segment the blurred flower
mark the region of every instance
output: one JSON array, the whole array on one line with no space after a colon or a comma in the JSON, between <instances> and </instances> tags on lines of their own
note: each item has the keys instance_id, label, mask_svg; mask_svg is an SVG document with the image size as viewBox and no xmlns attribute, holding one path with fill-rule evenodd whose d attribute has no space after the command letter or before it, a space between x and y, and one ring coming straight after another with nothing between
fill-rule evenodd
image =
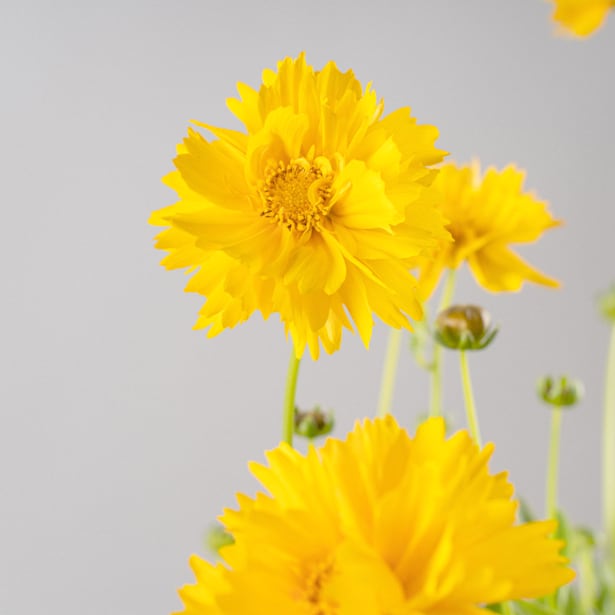
<instances>
[{"instance_id":1,"label":"blurred flower","mask_svg":"<svg viewBox=\"0 0 615 615\"><path fill-rule=\"evenodd\" d=\"M555 9L553 15L553 19L567 32L580 37L585 37L591 34L603 25L610 8L615 7L615 0L552 0L555 4Z\"/></svg>"},{"instance_id":2,"label":"blurred flower","mask_svg":"<svg viewBox=\"0 0 615 615\"><path fill-rule=\"evenodd\" d=\"M267 454L268 466L253 464L251 469L270 495L238 496L239 511L225 511L221 520L237 542L220 552L227 565L212 566L194 555L192 563L198 582L179 591L188 615L286 615L290 614L375 615L395 613L480 615L487 612L480 605L505 600L545 595L575 577L559 552L563 543L549 537L555 529L555 521L544 521L515 525L516 502L511 499L513 488L503 473L491 475L487 467L494 445L479 449L464 430L446 440L443 418L433 418L421 425L413 439L390 416L357 424L344 442L329 438L321 449L310 447L306 457L284 444Z\"/></svg>"},{"instance_id":3,"label":"blurred flower","mask_svg":"<svg viewBox=\"0 0 615 615\"><path fill-rule=\"evenodd\" d=\"M525 281L551 286L558 286L557 282L531 267L509 248L509 244L534 242L544 231L561 223L550 216L545 204L523 189L524 173L511 165L500 171L490 167L482 177L477 162L470 166L443 165L433 185L442 192L441 209L448 222L447 228L455 239L453 244L443 242L430 258L426 258L422 264L420 280L423 293L426 298L432 293L445 269L458 269L466 260L479 285L490 291L498 292L519 290Z\"/></svg>"},{"instance_id":4,"label":"blurred flower","mask_svg":"<svg viewBox=\"0 0 615 615\"><path fill-rule=\"evenodd\" d=\"M352 329L351 318L366 347L370 342L374 313L393 328L410 327L409 319L423 316L416 294L417 283L408 270L416 264L418 255L449 238L430 186L436 171L427 167L442 160L444 153L434 146L437 128L417 125L406 107L383 117L383 105L369 85L364 91L352 72L341 73L332 61L320 71L314 71L302 54L296 59L286 58L278 64L278 72L265 70L259 91L239 83L240 98L228 100L229 109L245 124L246 133L199 123L217 138L209 141L191 128L174 161L176 168L164 181L179 194L179 202L152 214L151 224L170 227L158 236L157 247L170 253L162 262L169 269L188 267L194 274L185 290L207 297L195 327L207 329L210 337L243 321L258 309L266 319L271 313L279 313L300 357L307 344L314 359L319 355L319 340L329 354L340 348L342 328Z\"/></svg>"}]
</instances>

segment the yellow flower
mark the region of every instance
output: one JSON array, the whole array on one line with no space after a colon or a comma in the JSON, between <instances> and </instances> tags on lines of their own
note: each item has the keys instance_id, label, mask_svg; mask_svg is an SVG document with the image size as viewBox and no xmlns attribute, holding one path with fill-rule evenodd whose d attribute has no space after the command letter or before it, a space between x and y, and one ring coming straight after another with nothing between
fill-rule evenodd
<instances>
[{"instance_id":1,"label":"yellow flower","mask_svg":"<svg viewBox=\"0 0 615 615\"><path fill-rule=\"evenodd\" d=\"M217 137L210 142L193 129L178 147L175 168L164 180L180 196L177 203L154 213L149 221L154 225L171 227L159 234L157 247L170 253L162 262L168 269L188 267L195 272L186 289L208 298L194 327L207 329L210 337L247 319L257 309L266 318L272 313L279 313L300 357L307 344L314 359L319 355L319 340L329 354L339 348L343 328L352 329L351 318L366 346L370 341L374 314L393 327L410 327L410 320L422 317L416 281L408 271L420 254L448 237L430 186L436 172L428 166L440 161L445 153L435 148L436 127L417 125L406 107L383 117L383 105L369 85L364 91L352 72L341 73L331 61L320 71L314 71L302 54L296 59L287 58L278 64L278 73L266 69L259 91L239 83L240 98L228 100L229 109L245 124L246 133L197 123Z\"/></svg>"},{"instance_id":2,"label":"yellow flower","mask_svg":"<svg viewBox=\"0 0 615 615\"><path fill-rule=\"evenodd\" d=\"M551 538L556 522L546 521L515 525L516 502L511 499L513 490L504 473L493 475L487 469L493 446L479 450L464 430L447 439L442 418L431 418L420 427L413 439L390 416L358 424L345 441L329 439L321 449L310 448L305 457L285 444L267 454L268 466L252 465L252 471L269 493L252 499L239 495L239 511L225 511L222 520L237 542L221 551L226 564L212 566L194 555L192 563L198 582L180 591L187 615L358 615L443 615L477 615L488 612L480 605L498 601L536 597L550 593L575 577L559 552L563 543Z\"/></svg>"},{"instance_id":3,"label":"yellow flower","mask_svg":"<svg viewBox=\"0 0 615 615\"><path fill-rule=\"evenodd\" d=\"M509 248L509 244L534 242L544 231L560 224L549 213L544 203L536 199L531 193L523 192L524 173L511 165L500 171L490 167L481 179L478 162L470 166L443 165L433 185L442 192L441 209L448 222L447 227L454 239L454 243L443 242L430 258L425 259L421 266L420 281L424 297L428 297L437 285L444 270L459 268L466 260L479 285L490 291L498 292L519 290L525 281L551 286L558 286L557 282L531 267Z\"/></svg>"},{"instance_id":4,"label":"yellow flower","mask_svg":"<svg viewBox=\"0 0 615 615\"><path fill-rule=\"evenodd\" d=\"M555 10L552 18L570 33L580 37L585 37L591 34L603 25L610 8L615 7L615 0L554 0L555 4Z\"/></svg>"}]
</instances>

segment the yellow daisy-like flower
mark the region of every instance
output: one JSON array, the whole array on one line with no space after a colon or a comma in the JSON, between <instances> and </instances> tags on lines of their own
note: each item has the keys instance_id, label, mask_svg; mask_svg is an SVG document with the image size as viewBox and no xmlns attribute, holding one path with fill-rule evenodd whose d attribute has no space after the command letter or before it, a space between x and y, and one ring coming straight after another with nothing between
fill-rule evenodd
<instances>
[{"instance_id":1,"label":"yellow daisy-like flower","mask_svg":"<svg viewBox=\"0 0 615 615\"><path fill-rule=\"evenodd\" d=\"M321 449L310 448L305 457L284 443L267 455L268 466L254 464L251 469L269 493L252 499L239 495L239 511L226 511L221 519L237 542L221 551L226 564L210 565L194 555L192 565L198 582L179 591L185 606L184 615L434 615L477 615L489 612L481 607L487 603L546 595L575 577L560 554L561 542L551 538L556 522L546 521L515 525L516 502L511 499L513 489L503 473L492 476L487 469L493 445L480 450L464 430L447 439L442 418L431 418L420 427L413 439L390 417L359 423L345 441L329 439Z\"/></svg>"},{"instance_id":2,"label":"yellow daisy-like flower","mask_svg":"<svg viewBox=\"0 0 615 615\"><path fill-rule=\"evenodd\" d=\"M279 313L300 357L307 344L314 359L319 355L319 340L329 354L340 347L342 328L352 329L351 318L366 346L370 340L374 314L393 327L407 327L423 315L416 294L417 283L407 270L416 264L417 256L448 237L430 187L436 172L428 166L441 161L444 153L435 147L436 127L418 125L406 107L383 117L383 105L369 85L364 91L352 72L341 73L332 61L320 71L314 71L302 54L296 59L287 58L278 64L278 73L266 69L259 91L239 83L240 99L229 99L228 107L245 125L246 133L197 123L217 137L210 142L193 129L178 147L175 169L164 181L180 195L178 203L154 213L149 221L154 225L171 227L159 234L157 247L170 252L162 263L169 269L185 267L197 269L185 290L203 294L207 299L196 324L212 336L247 319L257 309L266 317Z\"/></svg>"},{"instance_id":3,"label":"yellow daisy-like flower","mask_svg":"<svg viewBox=\"0 0 615 615\"><path fill-rule=\"evenodd\" d=\"M549 214L545 203L538 200L530 193L523 191L524 173L511 165L500 171L490 167L482 178L478 162L468 166L443 165L433 186L441 191L442 197L440 206L443 214L448 221L447 227L454 239L454 243L443 242L430 258L425 259L421 266L420 282L424 296L429 297L446 269L456 269L467 262L478 284L487 290L495 292L519 290L525 281L554 287L558 286L558 282L531 267L509 248L510 244L532 242L538 239L544 231L561 224Z\"/></svg>"},{"instance_id":4,"label":"yellow daisy-like flower","mask_svg":"<svg viewBox=\"0 0 615 615\"><path fill-rule=\"evenodd\" d=\"M568 32L579 37L585 37L590 35L603 25L610 9L615 7L615 0L554 0L555 4L555 10L552 18Z\"/></svg>"}]
</instances>

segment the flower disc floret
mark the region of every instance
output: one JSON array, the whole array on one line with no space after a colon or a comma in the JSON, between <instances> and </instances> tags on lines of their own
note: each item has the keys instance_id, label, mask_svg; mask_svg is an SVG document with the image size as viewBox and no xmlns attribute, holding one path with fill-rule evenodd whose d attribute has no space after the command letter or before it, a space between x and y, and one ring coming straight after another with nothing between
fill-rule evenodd
<instances>
[{"instance_id":1,"label":"flower disc floret","mask_svg":"<svg viewBox=\"0 0 615 615\"><path fill-rule=\"evenodd\" d=\"M320 450L311 446L305 456L283 444L267 454L268 465L252 464L251 469L268 493L260 493L254 499L239 495L239 510L226 510L221 520L236 542L221 551L225 563L215 568L196 557L191 561L198 581L179 591L185 606L184 615L305 615L374 615L393 614L440 615L447 612L462 615L488 615L484 604L547 595L575 576L560 553L562 542L551 538L556 526L554 521L515 524L516 503L512 498L513 489L505 474L491 474L487 468L493 445L480 450L465 431L446 439L443 419L433 417L421 426L413 439L390 416L358 424L344 442L330 438Z\"/></svg>"},{"instance_id":2,"label":"flower disc floret","mask_svg":"<svg viewBox=\"0 0 615 615\"><path fill-rule=\"evenodd\" d=\"M286 227L289 231L308 232L314 229L318 231L322 231L322 220L328 215L330 208L332 173L327 159L316 160L313 164L302 158L285 165L281 163L267 174L260 191L263 201L263 207L261 215Z\"/></svg>"},{"instance_id":3,"label":"flower disc floret","mask_svg":"<svg viewBox=\"0 0 615 615\"><path fill-rule=\"evenodd\" d=\"M411 320L423 317L415 278L408 272L428 250L450 239L431 184L437 172L430 166L440 161L445 153L434 146L438 131L432 126L419 126L405 108L383 117L384 106L369 85L364 90L351 71L342 74L332 61L317 72L301 56L280 61L277 72L266 70L259 90L238 84L239 98L228 100L228 106L245 126L244 132L195 123L215 136L211 141L192 128L178 149L174 170L164 180L179 195L178 202L151 215L151 224L167 227L158 237L157 247L169 253L162 263L170 269L188 267L194 273L186 289L207 298L196 325L213 336L244 321L258 310L265 317L278 312L300 356L307 345L316 359L321 344L329 354L339 348L343 329L355 329L368 346L375 315L393 327L411 327Z\"/></svg>"}]
</instances>

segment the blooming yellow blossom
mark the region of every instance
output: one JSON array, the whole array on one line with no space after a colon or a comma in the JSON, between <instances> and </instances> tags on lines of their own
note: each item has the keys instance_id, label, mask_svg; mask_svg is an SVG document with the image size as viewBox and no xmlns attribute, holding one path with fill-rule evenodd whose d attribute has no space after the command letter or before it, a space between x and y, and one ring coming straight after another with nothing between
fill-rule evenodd
<instances>
[{"instance_id":1,"label":"blooming yellow blossom","mask_svg":"<svg viewBox=\"0 0 615 615\"><path fill-rule=\"evenodd\" d=\"M493 448L492 444L480 450L464 430L447 439L442 418L428 419L412 439L391 416L358 424L345 441L329 439L321 449L311 447L305 457L284 443L267 455L268 466L252 464L252 471L268 492L253 499L239 495L239 511L226 511L221 519L237 542L221 550L225 564L211 565L194 556L191 562L198 582L179 591L185 606L184 615L339 615L443 615L478 615L489 612L481 607L489 602L545 596L574 577L560 553L562 543L550 537L556 528L553 520L515 525L516 502L511 499L513 490L504 473L491 475L487 467Z\"/></svg>"},{"instance_id":2,"label":"blooming yellow blossom","mask_svg":"<svg viewBox=\"0 0 615 615\"><path fill-rule=\"evenodd\" d=\"M443 242L430 258L425 259L421 267L420 279L424 296L428 297L436 286L444 270L459 268L463 263L467 262L478 284L491 292L516 291L527 281L548 286L558 286L557 282L531 267L509 248L511 244L532 242L538 239L544 231L561 223L550 215L545 204L534 197L531 193L523 192L524 173L511 165L500 171L490 167L481 179L479 163L468 166L443 165L433 186L442 192L440 207L448 223L447 227L454 239L454 243Z\"/></svg>"},{"instance_id":3,"label":"blooming yellow blossom","mask_svg":"<svg viewBox=\"0 0 615 615\"><path fill-rule=\"evenodd\" d=\"M553 19L557 22L568 32L580 37L585 37L591 34L601 27L606 19L608 11L615 6L615 0L554 0L555 4Z\"/></svg>"},{"instance_id":4,"label":"blooming yellow blossom","mask_svg":"<svg viewBox=\"0 0 615 615\"><path fill-rule=\"evenodd\" d=\"M428 166L441 161L444 153L435 147L436 127L417 124L406 107L383 117L383 105L369 85L364 91L352 72L341 73L332 61L317 72L301 56L279 62L277 73L266 69L259 91L239 83L240 99L230 99L227 106L245 124L245 133L198 123L217 138L209 141L193 129L179 146L174 170L164 181L179 194L179 202L154 213L149 221L154 225L171 227L159 234L157 247L170 252L162 262L168 269L188 267L195 271L186 289L207 297L196 325L212 336L243 321L258 309L264 317L279 313L300 357L307 345L315 359L319 354L319 340L329 354L339 348L343 328L352 329L351 319L366 346L370 340L374 314L393 327L407 327L422 315L416 281L408 271L423 252L448 237L430 185L436 172Z\"/></svg>"}]
</instances>

